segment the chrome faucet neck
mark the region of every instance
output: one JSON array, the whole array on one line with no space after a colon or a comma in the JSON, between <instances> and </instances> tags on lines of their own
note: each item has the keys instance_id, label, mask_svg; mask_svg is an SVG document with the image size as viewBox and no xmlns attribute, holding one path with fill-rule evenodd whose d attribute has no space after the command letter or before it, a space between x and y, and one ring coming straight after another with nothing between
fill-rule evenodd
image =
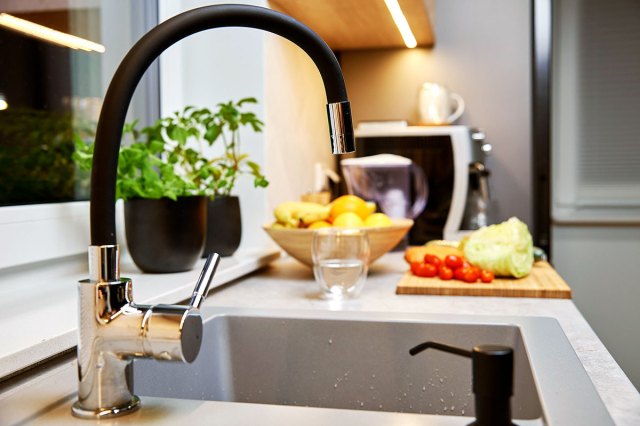
<instances>
[{"instance_id":1,"label":"chrome faucet neck","mask_svg":"<svg viewBox=\"0 0 640 426\"><path fill-rule=\"evenodd\" d=\"M118 281L120 278L120 253L118 245L102 245L100 246L90 246L88 251L89 269L89 279L94 282L105 282Z\"/></svg>"}]
</instances>

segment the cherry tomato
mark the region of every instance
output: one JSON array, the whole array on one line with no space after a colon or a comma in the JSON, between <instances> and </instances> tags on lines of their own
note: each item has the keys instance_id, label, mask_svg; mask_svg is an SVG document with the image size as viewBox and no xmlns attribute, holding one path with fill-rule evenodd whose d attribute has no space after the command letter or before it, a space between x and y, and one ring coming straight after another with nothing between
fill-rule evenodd
<instances>
[{"instance_id":1,"label":"cherry tomato","mask_svg":"<svg viewBox=\"0 0 640 426\"><path fill-rule=\"evenodd\" d=\"M463 281L469 283L474 283L478 280L479 276L479 274L473 267L471 268L464 268L465 271L463 277Z\"/></svg>"},{"instance_id":2,"label":"cherry tomato","mask_svg":"<svg viewBox=\"0 0 640 426\"><path fill-rule=\"evenodd\" d=\"M470 267L474 273L478 275L479 277L482 271L481 269L475 266L470 266Z\"/></svg>"},{"instance_id":3,"label":"cherry tomato","mask_svg":"<svg viewBox=\"0 0 640 426\"><path fill-rule=\"evenodd\" d=\"M416 275L422 277L435 277L437 273L437 269L434 265L425 263L412 263L412 272Z\"/></svg>"},{"instance_id":4,"label":"cherry tomato","mask_svg":"<svg viewBox=\"0 0 640 426\"><path fill-rule=\"evenodd\" d=\"M463 266L463 258L459 256L455 255L447 255L445 258L444 262L446 266L454 270Z\"/></svg>"},{"instance_id":5,"label":"cherry tomato","mask_svg":"<svg viewBox=\"0 0 640 426\"><path fill-rule=\"evenodd\" d=\"M418 275L418 273L417 272L420 267L420 265L423 263L419 262L413 262L411 263L410 264L411 271L414 275Z\"/></svg>"},{"instance_id":6,"label":"cherry tomato","mask_svg":"<svg viewBox=\"0 0 640 426\"><path fill-rule=\"evenodd\" d=\"M463 268L461 267L453 270L453 276L456 280L463 281L464 281L464 276L465 274L468 270L468 268Z\"/></svg>"},{"instance_id":7,"label":"cherry tomato","mask_svg":"<svg viewBox=\"0 0 640 426\"><path fill-rule=\"evenodd\" d=\"M463 257L463 262L461 267L466 267L470 268L471 267L475 267L465 259Z\"/></svg>"},{"instance_id":8,"label":"cherry tomato","mask_svg":"<svg viewBox=\"0 0 640 426\"><path fill-rule=\"evenodd\" d=\"M492 271L482 270L480 274L480 278L482 282L487 283L489 283L493 281L494 279L494 274Z\"/></svg>"},{"instance_id":9,"label":"cherry tomato","mask_svg":"<svg viewBox=\"0 0 640 426\"><path fill-rule=\"evenodd\" d=\"M439 278L443 280L451 280L453 277L453 270L445 265L441 265L439 269Z\"/></svg>"},{"instance_id":10,"label":"cherry tomato","mask_svg":"<svg viewBox=\"0 0 640 426\"><path fill-rule=\"evenodd\" d=\"M424 257L424 262L426 263L435 265L438 269L442 263L442 260L438 257L436 255L430 254L426 254Z\"/></svg>"}]
</instances>

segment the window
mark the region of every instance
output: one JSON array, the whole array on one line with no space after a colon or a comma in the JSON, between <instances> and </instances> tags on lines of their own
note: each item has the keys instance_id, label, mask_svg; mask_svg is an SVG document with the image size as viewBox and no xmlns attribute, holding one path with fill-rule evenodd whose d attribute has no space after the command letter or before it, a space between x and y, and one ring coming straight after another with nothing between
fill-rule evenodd
<instances>
[{"instance_id":1,"label":"window","mask_svg":"<svg viewBox=\"0 0 640 426\"><path fill-rule=\"evenodd\" d=\"M553 215L556 222L583 222L604 223L640 221L640 123L637 117L640 106L640 13L640 7L635 0L618 0L606 3L595 0L565 0L555 3L553 101L553 136L554 188Z\"/></svg>"},{"instance_id":2,"label":"window","mask_svg":"<svg viewBox=\"0 0 640 426\"><path fill-rule=\"evenodd\" d=\"M88 202L89 176L76 168L71 157L75 138L90 140L94 134L104 94L116 68L127 51L139 37L158 22L157 1L113 0L106 2L91 0L72 2L56 0L7 2L0 10L0 57L5 58L0 69L0 235L4 241L11 241L17 244L0 252L0 268L84 252L88 243ZM139 86L128 114L146 123L159 117L158 67L152 67ZM87 51L73 48L27 34L10 25L16 18L97 44L97 50Z\"/></svg>"}]
</instances>

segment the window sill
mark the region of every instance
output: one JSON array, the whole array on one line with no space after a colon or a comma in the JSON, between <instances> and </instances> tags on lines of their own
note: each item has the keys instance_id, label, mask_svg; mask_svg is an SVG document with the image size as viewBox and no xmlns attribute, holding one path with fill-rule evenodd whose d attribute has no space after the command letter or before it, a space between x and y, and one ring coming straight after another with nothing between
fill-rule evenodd
<instances>
[{"instance_id":1,"label":"window sill","mask_svg":"<svg viewBox=\"0 0 640 426\"><path fill-rule=\"evenodd\" d=\"M78 307L77 302L77 282L87 277L86 254L51 262L13 268L0 272L0 332L3 341L0 345L0 380L39 362L75 347L77 342ZM122 276L130 278L134 281L134 299L139 303L177 303L189 298L205 260L201 259L192 271L172 274L144 274L135 267L130 257L123 253L121 263ZM233 256L223 258L210 288L223 285L263 267L279 257L279 251L267 248L241 250Z\"/></svg>"}]
</instances>

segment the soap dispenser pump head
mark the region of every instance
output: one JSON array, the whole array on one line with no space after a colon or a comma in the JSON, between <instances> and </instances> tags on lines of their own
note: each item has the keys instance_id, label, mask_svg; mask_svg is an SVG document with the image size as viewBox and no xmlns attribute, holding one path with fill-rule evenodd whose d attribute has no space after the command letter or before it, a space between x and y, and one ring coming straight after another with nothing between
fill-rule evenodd
<instances>
[{"instance_id":1,"label":"soap dispenser pump head","mask_svg":"<svg viewBox=\"0 0 640 426\"><path fill-rule=\"evenodd\" d=\"M429 348L435 349L472 359L472 387L475 397L476 420L468 426L515 426L511 421L511 414L510 399L513 394L513 348L501 345L477 345L471 351L436 342L427 341L410 349L409 353L414 356Z\"/></svg>"}]
</instances>

